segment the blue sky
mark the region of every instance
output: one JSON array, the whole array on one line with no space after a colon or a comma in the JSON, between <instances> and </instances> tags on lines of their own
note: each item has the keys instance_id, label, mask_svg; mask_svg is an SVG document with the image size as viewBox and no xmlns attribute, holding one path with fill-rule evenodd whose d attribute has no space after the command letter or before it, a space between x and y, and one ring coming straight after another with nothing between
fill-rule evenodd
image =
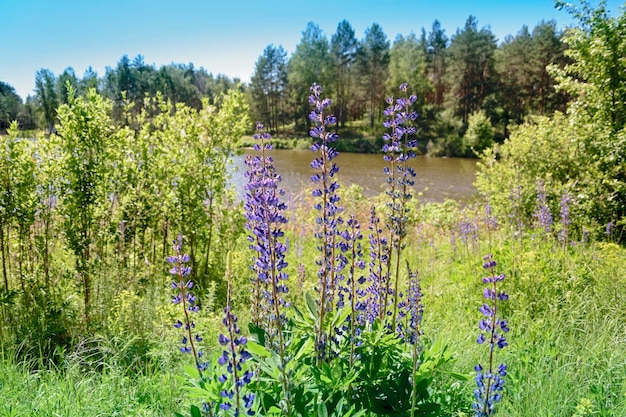
<instances>
[{"instance_id":1,"label":"blue sky","mask_svg":"<svg viewBox=\"0 0 626 417\"><path fill-rule=\"evenodd\" d=\"M329 39L340 21L346 18L355 30L358 39L363 38L365 29L375 22L380 24L391 41L399 34L420 33L422 27L429 31L433 21L438 18L450 38L470 15L477 16L479 27L489 26L500 41L508 34L516 34L525 23L531 29L542 20L554 19L560 28L573 23L567 12L554 9L554 0L445 0L321 0L308 2L297 0L177 0L70 0L61 2L49 0L0 0L0 80L12 84L22 98L33 93L35 73L42 68L49 68L56 76L71 65L80 78L90 65L102 77L107 66L114 67L124 53L132 59L140 53L147 64L191 63L215 74L221 73L248 81L254 70L254 64L268 44L281 45L291 54L300 40L302 32L309 21L316 21ZM610 0L606 4L615 15L624 0Z\"/></svg>"}]
</instances>

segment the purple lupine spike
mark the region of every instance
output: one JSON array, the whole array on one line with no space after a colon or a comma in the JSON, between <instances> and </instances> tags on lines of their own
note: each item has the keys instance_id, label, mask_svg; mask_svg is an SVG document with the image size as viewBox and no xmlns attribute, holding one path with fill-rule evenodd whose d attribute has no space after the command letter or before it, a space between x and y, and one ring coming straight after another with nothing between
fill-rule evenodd
<instances>
[{"instance_id":1,"label":"purple lupine spike","mask_svg":"<svg viewBox=\"0 0 626 417\"><path fill-rule=\"evenodd\" d=\"M536 218L539 225L546 233L550 233L552 228L553 221L553 217L550 209L547 204L546 193L544 185L542 182L537 182L537 207L534 216Z\"/></svg>"},{"instance_id":2,"label":"purple lupine spike","mask_svg":"<svg viewBox=\"0 0 626 417\"><path fill-rule=\"evenodd\" d=\"M250 248L256 252L253 269L256 273L257 277L253 281L253 322L264 328L277 349L282 352L285 348L282 338L282 328L287 321L284 309L289 306L284 294L288 294L288 288L285 284L289 277L285 270L287 264L285 257L287 247L284 241L284 233L281 228L288 221L284 213L288 206L281 200L285 193L279 186L281 179L275 168L272 157L266 154L272 147L268 140L272 137L263 131L263 125L257 122L257 132L254 137L258 142L256 148L261 152L260 156L248 156L245 163L248 165L245 201L246 226L249 231Z\"/></svg>"},{"instance_id":3,"label":"purple lupine spike","mask_svg":"<svg viewBox=\"0 0 626 417\"><path fill-rule=\"evenodd\" d=\"M611 222L608 222L605 229L605 234L608 236L606 237L611 237L612 232L614 227L615 227L615 223L613 221L609 221Z\"/></svg>"},{"instance_id":4,"label":"purple lupine spike","mask_svg":"<svg viewBox=\"0 0 626 417\"><path fill-rule=\"evenodd\" d=\"M399 304L398 293L400 277L400 260L403 247L402 243L407 233L408 213L408 202L412 197L412 188L416 174L413 167L409 166L409 161L416 157L417 142L413 137L417 129L412 125L418 114L410 110L411 106L418 99L413 95L407 96L408 85L404 83L400 85L400 90L405 96L397 98L390 97L386 100L389 105L384 111L385 120L382 125L390 131L383 135L384 144L382 148L385 161L389 162L389 166L385 170L388 187L386 193L389 198L387 203L386 226L390 234L390 244L391 248L388 261L392 263L387 268L388 273L393 272L393 276L387 279L386 298L385 305L389 304L392 308L391 328L395 328Z\"/></svg>"},{"instance_id":5,"label":"purple lupine spike","mask_svg":"<svg viewBox=\"0 0 626 417\"><path fill-rule=\"evenodd\" d=\"M316 332L318 359L323 359L327 354L327 340L333 340L333 334L325 335L327 330L323 328L324 318L327 312L331 310L337 301L338 295L338 272L344 268L346 258L339 255L339 229L343 222L341 215L342 209L338 204L340 199L336 192L340 188L336 178L339 169L333 161L338 155L337 151L329 145L338 139L337 133L327 130L331 125L336 123L336 118L328 114L328 110L333 101L327 98L321 98L322 87L315 83L311 87L309 101L313 108L309 116L314 125L310 133L311 138L317 139L310 150L320 153L311 163L311 167L317 172L310 178L315 185L312 194L319 201L313 207L320 212L315 222L317 226L314 236L320 241L319 248L322 256L317 260L318 270L318 285L319 299L318 303L319 311Z\"/></svg>"},{"instance_id":6,"label":"purple lupine spike","mask_svg":"<svg viewBox=\"0 0 626 417\"><path fill-rule=\"evenodd\" d=\"M389 275L387 271L389 254L390 249L387 240L383 235L383 231L380 225L380 219L377 214L375 206L371 206L370 210L369 239L369 250L370 256L368 285L367 292L368 294L366 302L368 306L366 310L368 323L372 324L377 318L382 321L387 311L386 298L386 290L388 286L388 281Z\"/></svg>"},{"instance_id":7,"label":"purple lupine spike","mask_svg":"<svg viewBox=\"0 0 626 417\"><path fill-rule=\"evenodd\" d=\"M347 274L340 273L338 274L340 282L339 286L338 299L336 303L337 308L342 309L347 304L350 309L350 313L347 317L341 328L335 330L336 334L340 335L347 331L350 338L351 353L350 360L350 364L354 359L354 349L357 343L357 337L359 333L359 327L365 323L365 313L366 305L362 300L365 293L362 286L366 279L358 271L365 268L365 263L363 260L363 254L361 242L363 238L360 228L360 224L353 214L347 222L348 229L338 232L342 239L338 244L341 253L337 256L342 260L338 263L342 267L344 264L347 268Z\"/></svg>"},{"instance_id":8,"label":"purple lupine spike","mask_svg":"<svg viewBox=\"0 0 626 417\"><path fill-rule=\"evenodd\" d=\"M498 223L497 218L493 215L491 205L487 203L484 207L485 213L485 227L487 231L492 231L497 229L498 227Z\"/></svg>"},{"instance_id":9,"label":"purple lupine spike","mask_svg":"<svg viewBox=\"0 0 626 417\"><path fill-rule=\"evenodd\" d=\"M264 328L268 345L277 352L281 362L282 381L285 407L289 410L290 404L286 366L288 359L285 352L287 347L283 334L283 330L288 321L285 311L290 305L286 298L289 291L287 283L289 277L286 271L288 264L285 259L288 248L284 232L281 228L288 220L284 213L288 207L282 200L285 193L280 187L281 178L274 165L272 157L267 154L273 148L268 141L271 136L263 131L263 125L257 122L257 133L254 137L258 141L256 148L262 155L253 157L248 156L246 162L248 166L245 202L246 227L249 231L250 248L255 251L254 264L252 268L257 275L253 282L253 323ZM238 346L247 342L246 338L240 337L233 342ZM249 382L250 376L245 373L239 383L243 384ZM250 355L245 351L241 351L241 356L245 359ZM254 398L244 397L244 406Z\"/></svg>"},{"instance_id":10,"label":"purple lupine spike","mask_svg":"<svg viewBox=\"0 0 626 417\"><path fill-rule=\"evenodd\" d=\"M218 381L227 385L220 393L222 400L220 407L223 411L233 409L236 416L240 415L244 413L251 416L255 415L253 408L254 393L244 393L243 387L252 381L253 372L249 369L244 370L244 365L251 357L250 353L246 350L247 338L241 335L241 331L237 324L238 320L237 316L231 311L231 301L232 295L230 281L228 281L226 304L224 311L224 317L222 321L225 327L226 334L219 334L218 339L220 345L225 347L222 354L218 359L218 365L226 367L226 372L218 377Z\"/></svg>"},{"instance_id":11,"label":"purple lupine spike","mask_svg":"<svg viewBox=\"0 0 626 417\"><path fill-rule=\"evenodd\" d=\"M421 323L424 309L422 302L421 280L418 277L417 272L412 271L407 262L407 267L409 278L409 284L406 296L406 301L399 302L399 318L396 331L401 338L407 343L414 345L418 343L419 337L422 333L421 328Z\"/></svg>"},{"instance_id":12,"label":"purple lupine spike","mask_svg":"<svg viewBox=\"0 0 626 417\"><path fill-rule=\"evenodd\" d=\"M509 295L498 289L497 284L505 279L504 274L496 275L495 270L496 264L491 254L484 257L483 268L488 272L490 276L482 279L484 283L491 284L484 290L483 295L487 302L478 309L484 317L479 322L478 326L480 331L477 340L478 345L489 344L489 366L486 371L480 363L473 368L477 373L476 380L475 400L473 407L475 417L485 417L495 414L495 404L500 401L507 369L504 363L500 364L494 372L494 352L496 347L502 349L508 345L505 335L509 330L507 321L499 317L499 301L506 301Z\"/></svg>"},{"instance_id":13,"label":"purple lupine spike","mask_svg":"<svg viewBox=\"0 0 626 417\"><path fill-rule=\"evenodd\" d=\"M194 342L199 343L202 339L198 333L194 334L193 331L195 324L191 318L190 313L194 313L199 311L199 307L196 303L196 296L190 291L193 286L193 282L185 278L191 273L191 268L184 264L190 262L190 256L182 253L182 236L179 235L177 240L173 241L173 247L174 255L166 257L166 261L174 266L169 270L175 281L169 286L176 292L172 299L172 303L176 305L180 304L184 313L184 322L178 319L173 325L175 328L182 329L183 333L181 340L181 346L179 349L181 353L192 353L196 366L199 372L205 371L209 365L205 362L201 362L202 350L198 350Z\"/></svg>"}]
</instances>

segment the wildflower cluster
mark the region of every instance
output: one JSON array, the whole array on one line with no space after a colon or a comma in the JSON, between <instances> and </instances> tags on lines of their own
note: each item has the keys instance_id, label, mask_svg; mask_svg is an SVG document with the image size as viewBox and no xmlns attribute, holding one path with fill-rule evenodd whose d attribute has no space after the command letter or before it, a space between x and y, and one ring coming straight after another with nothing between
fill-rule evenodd
<instances>
[{"instance_id":1,"label":"wildflower cluster","mask_svg":"<svg viewBox=\"0 0 626 417\"><path fill-rule=\"evenodd\" d=\"M389 275L386 271L389 264L389 247L387 238L384 236L382 227L380 225L381 222L376 210L375 206L371 206L370 211L369 236L369 251L370 257L369 270L370 272L368 286L366 290L368 294L367 303L367 320L371 325L377 318L382 321L385 316L388 312L387 305L387 297L389 294Z\"/></svg>"},{"instance_id":2,"label":"wildflower cluster","mask_svg":"<svg viewBox=\"0 0 626 417\"><path fill-rule=\"evenodd\" d=\"M343 220L336 176L339 170L334 161L339 154L331 145L339 137L329 129L337 121L329 112L332 100L321 97L322 87L313 83L309 100L313 108L309 116L313 126L309 134L316 140L311 148L317 154L311 163L316 226L315 237L319 254L317 261L317 303L307 295L305 310L289 308L285 234L282 229L287 222L280 177L270 155L269 135L257 124L255 155L246 156L247 166L244 207L250 248L253 252L252 307L250 343L242 333L231 305L231 262L227 266L228 287L223 320L224 330L217 339L222 349L215 354L213 380L205 373L195 387L206 392L211 401L203 409L210 415L325 415L373 415L384 409L391 414L416 416L421 411L438 407L429 394L433 368L450 360L444 345L424 354L421 326L423 311L421 283L417 274L406 261L406 274L400 273L408 225L408 213L415 173L409 162L415 155L415 128L411 126L417 115L409 110L417 97L407 95L407 84L400 86L405 98L389 98L385 124L389 131L384 138L387 184L387 206L382 217L372 205L369 229L369 278L362 271L365 267L362 227L354 214ZM490 301L481 308L486 317L481 323L480 344L490 339L492 347L488 372L479 372L476 408L497 401L506 367L502 364L500 377L492 377L493 346L505 346L506 322L496 317L497 305L507 295L497 292L496 284L501 278L494 276L484 280L492 285L484 294ZM188 335L183 339L184 351L197 352L191 343L193 325L187 314L197 310L195 298L187 292L194 285L183 280L191 271L184 264L190 259L177 248L177 256L167 260L178 264L171 270L180 276L174 301L184 304ZM298 267L298 284L304 279L305 269L301 263Z\"/></svg>"},{"instance_id":3,"label":"wildflower cluster","mask_svg":"<svg viewBox=\"0 0 626 417\"><path fill-rule=\"evenodd\" d=\"M332 103L328 98L321 99L322 87L314 83L310 90L309 103L314 107L309 116L314 125L310 133L311 138L317 139L310 149L320 154L311 162L311 166L316 172L310 177L315 186L312 195L320 200L313 207L320 212L316 220L317 228L314 236L320 241L318 248L321 252L321 256L317 263L319 267L318 272L318 290L320 295L316 346L320 359L326 356L329 335L323 326L325 315L332 310L338 290L338 274L345 266L345 257L337 256L337 251L339 240L339 227L343 222L340 214L342 210L338 203L340 199L337 193L339 185L335 178L339 169L333 161L339 154L330 144L338 139L338 135L334 132L328 130L329 126L336 124L336 118L332 115L327 114Z\"/></svg>"},{"instance_id":4,"label":"wildflower cluster","mask_svg":"<svg viewBox=\"0 0 626 417\"><path fill-rule=\"evenodd\" d=\"M384 146L383 144L384 160L390 164L384 170L387 176L386 180L388 187L386 193L389 197L386 226L390 233L390 254L387 261L396 265L389 264L387 268L389 274L393 269L393 288L388 288L388 295L394 297L393 301L389 300L393 308L391 327L396 327L399 300L400 262L401 254L404 247L403 240L407 233L408 214L409 208L407 204L412 197L411 189L414 185L415 170L409 164L410 160L416 157L417 142L414 136L417 130L412 124L417 118L417 113L410 110L411 106L416 102L417 98L414 94L408 95L408 86L405 82L398 87L404 96L398 98L390 97L386 99L388 106L384 111L385 120L382 125L390 131L383 135ZM388 278L387 285L391 283Z\"/></svg>"},{"instance_id":5,"label":"wildflower cluster","mask_svg":"<svg viewBox=\"0 0 626 417\"><path fill-rule=\"evenodd\" d=\"M459 223L458 227L459 237L463 244L467 246L473 243L478 241L479 235L479 227L474 219L467 218L463 218Z\"/></svg>"},{"instance_id":6,"label":"wildflower cluster","mask_svg":"<svg viewBox=\"0 0 626 417\"><path fill-rule=\"evenodd\" d=\"M409 278L409 285L407 290L406 299L398 303L399 313L399 319L396 330L402 339L407 343L414 345L418 344L419 336L422 334L421 329L421 323L423 314L422 293L420 280L417 273L411 270L407 261L407 267Z\"/></svg>"},{"instance_id":7,"label":"wildflower cluster","mask_svg":"<svg viewBox=\"0 0 626 417\"><path fill-rule=\"evenodd\" d=\"M494 369L494 352L496 346L501 349L508 345L505 335L509 330L507 322L498 315L498 303L508 300L508 294L498 289L498 283L504 281L505 275L495 273L496 264L491 255L486 255L484 261L483 268L488 271L490 275L483 278L483 282L488 285L484 290L483 296L487 301L478 309L484 316L479 323L480 332L476 342L481 345L487 342L489 347L489 364L485 370L481 364L475 365L477 388L474 393L476 401L473 405L475 417L484 417L492 415L495 410L495 404L500 401L504 383L504 378L507 373L507 367L503 362Z\"/></svg>"},{"instance_id":8,"label":"wildflower cluster","mask_svg":"<svg viewBox=\"0 0 626 417\"><path fill-rule=\"evenodd\" d=\"M544 186L542 183L538 183L537 188L537 207L536 211L534 215L539 225L546 233L550 233L552 228L553 222L553 217L549 207L548 207L546 199L546 194Z\"/></svg>"},{"instance_id":9,"label":"wildflower cluster","mask_svg":"<svg viewBox=\"0 0 626 417\"><path fill-rule=\"evenodd\" d=\"M250 247L256 254L252 268L257 275L253 282L253 306L257 306L253 314L253 321L265 331L267 342L279 355L284 406L285 410L289 410L290 402L288 385L287 358L286 351L288 343L283 336L283 330L288 321L285 311L289 306L289 302L284 298L288 293L287 281L289 277L285 270L288 265L284 258L288 246L283 242L284 232L280 227L288 221L284 213L288 206L280 200L285 191L279 188L281 178L275 168L272 157L265 153L273 148L267 141L271 136L264 132L262 124L257 123L257 134L253 137L259 141L255 145L255 151L262 152L260 156L247 156L246 162L248 166L245 205L246 226L250 233L249 237Z\"/></svg>"},{"instance_id":10,"label":"wildflower cluster","mask_svg":"<svg viewBox=\"0 0 626 417\"><path fill-rule=\"evenodd\" d=\"M340 335L347 331L349 332L351 351L350 361L354 361L354 348L357 343L357 337L360 335L361 327L365 322L367 306L363 300L366 294L362 287L366 280L364 276L357 271L365 269L361 241L363 238L360 228L360 224L353 214L347 222L348 228L340 232L340 235L344 240L338 244L341 250L342 264L348 265L348 272L347 276L343 277L343 284L340 284L337 305L338 309L344 308L347 300L350 308L350 313L341 328L336 330L337 334Z\"/></svg>"},{"instance_id":11,"label":"wildflower cluster","mask_svg":"<svg viewBox=\"0 0 626 417\"><path fill-rule=\"evenodd\" d=\"M174 255L167 257L166 260L172 266L169 272L174 278L171 284L171 288L176 292L172 299L172 303L176 305L181 305L184 313L183 321L179 320L173 324L175 328L182 329L183 333L180 350L183 353L190 353L193 355L197 369L201 372L207 369L207 364L201 361L203 352L196 348L195 342L201 342L202 338L198 333L194 333L195 324L190 315L192 313L197 313L199 308L196 302L196 297L191 290L194 284L193 281L188 278L191 272L191 268L187 264L190 260L189 255L182 252L182 236L179 236L177 240L173 242L173 247Z\"/></svg>"},{"instance_id":12,"label":"wildflower cluster","mask_svg":"<svg viewBox=\"0 0 626 417\"><path fill-rule=\"evenodd\" d=\"M285 191L279 188L281 178L274 166L272 157L265 154L273 148L267 141L271 136L263 131L263 124L257 123L257 133L254 137L260 142L255 144L255 150L261 152L260 156L247 155L246 162L248 166L245 202L246 227L250 232L248 238L251 247L256 253L252 268L256 274L256 278L253 282L253 319L257 325L262 325L271 339L281 338L282 328L287 320L283 309L289 305L284 296L289 292L286 283L289 275L284 271L287 266L285 255L287 248L283 242L284 234L280 226L288 222L284 213L287 207L281 199ZM285 348L280 340L276 343L279 350Z\"/></svg>"},{"instance_id":13,"label":"wildflower cluster","mask_svg":"<svg viewBox=\"0 0 626 417\"><path fill-rule=\"evenodd\" d=\"M218 380L223 384L230 382L229 386L223 389L220 393L223 400L219 407L223 410L233 410L235 417L245 413L250 416L256 415L252 409L255 396L252 392L244 393L242 389L244 386L250 383L254 373L248 369L244 369L244 365L251 357L250 353L246 350L247 338L241 335L241 331L237 324L238 320L237 316L232 312L231 305L231 288L229 283L227 294L227 302L224 311L225 316L222 321L226 329L226 334L219 334L218 339L219 343L224 349L218 360L218 364L226 368L226 373L219 376Z\"/></svg>"}]
</instances>

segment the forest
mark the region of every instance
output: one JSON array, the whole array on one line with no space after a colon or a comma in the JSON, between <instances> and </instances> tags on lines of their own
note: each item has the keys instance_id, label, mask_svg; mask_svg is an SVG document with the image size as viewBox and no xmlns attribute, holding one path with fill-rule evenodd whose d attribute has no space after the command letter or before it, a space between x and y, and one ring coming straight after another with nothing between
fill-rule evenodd
<instances>
[{"instance_id":1,"label":"forest","mask_svg":"<svg viewBox=\"0 0 626 417\"><path fill-rule=\"evenodd\" d=\"M562 103L540 99L539 89L531 87L518 120L499 120L505 105L489 95L477 101L484 84L473 84L467 97L454 90L453 46L462 29L447 44L441 90L435 89L424 49L408 47L393 59L399 40L390 47L383 99L369 101L360 96L358 55L367 47L357 42L349 94L343 97L331 78L304 82L305 68L333 69L322 60L307 68L297 50L287 63L284 109L253 87L208 74L197 102L173 99L173 90L109 93L107 77L61 83L49 72L50 121L38 97L31 97L32 130L20 124L30 105L17 99L18 117L7 121L0 139L0 416L136 416L451 417L484 416L619 417L626 416L626 10L612 17L603 6L579 5L560 4L578 23L558 37L564 63L548 65L546 96L568 98ZM469 202L422 203L414 166L425 146L422 122L430 110L437 122L457 125L447 138L432 139L432 150L444 143L468 146L477 156L476 198ZM383 193L370 199L355 185L341 183L341 147L354 138L355 125L368 131L380 145ZM273 160L275 137L307 127L311 175L304 192L292 198L282 188L283 175ZM236 152L245 152L245 195L239 199L229 185L229 163ZM406 79L393 79L394 62L423 62L418 76L405 68ZM145 74L178 73L184 82L183 67L146 68ZM524 31L493 51L496 70L506 47L522 37ZM138 61L122 58L133 75ZM421 41L408 37L403 45L419 45ZM526 31L530 44L538 30ZM465 29L477 26L471 17Z\"/></svg>"},{"instance_id":2,"label":"forest","mask_svg":"<svg viewBox=\"0 0 626 417\"><path fill-rule=\"evenodd\" d=\"M53 129L57 123L57 108L68 101L68 84L81 96L93 87L103 96L113 101L112 118L117 124L132 125L134 116L141 112L146 98L160 93L165 100L183 103L198 110L204 97L213 105L219 105L219 96L239 85L246 94L250 120L263 120L274 136L305 137L309 131L307 88L314 82L324 85L328 93L335 97L333 109L338 118L340 134L354 142L350 150L374 153L380 146L358 139L379 137L385 100L400 83L408 82L419 99L415 106L420 115L418 136L421 152L433 155L458 156L475 156L494 141L500 142L508 136L511 127L520 123L529 115L550 115L556 110L565 110L569 95L555 89L554 76L549 67L563 68L568 62L563 36L555 21L543 21L531 29L526 26L498 43L489 26L481 27L475 17L469 16L464 26L448 37L437 19L429 30L397 36L392 42L379 24L373 23L359 40L348 20L341 21L329 40L314 21L308 24L294 52L289 56L282 46L268 45L257 60L250 82L245 84L222 74L215 75L191 64L172 64L159 67L145 63L141 54L132 59L125 55L100 78L90 67L80 79L70 66L57 76L44 67L36 73L34 94L23 101L5 81L0 84L0 129L6 129L11 120L18 120L21 129ZM123 115L130 104L133 110ZM249 128L250 135L254 128L252 123Z\"/></svg>"}]
</instances>

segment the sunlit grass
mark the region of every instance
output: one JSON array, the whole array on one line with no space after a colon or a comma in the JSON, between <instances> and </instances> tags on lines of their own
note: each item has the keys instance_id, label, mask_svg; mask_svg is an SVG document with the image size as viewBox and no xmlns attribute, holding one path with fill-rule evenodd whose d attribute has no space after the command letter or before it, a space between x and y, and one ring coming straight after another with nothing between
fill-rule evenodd
<instances>
[{"instance_id":1,"label":"sunlit grass","mask_svg":"<svg viewBox=\"0 0 626 417\"><path fill-rule=\"evenodd\" d=\"M141 372L129 372L122 368L107 366L100 370L86 368L78 362L65 362L59 365L44 364L48 367L38 368L41 364L35 361L16 363L10 358L5 357L0 363L0 416L61 416L65 417L80 416L158 416L171 415L183 406L183 397L173 374L156 370Z\"/></svg>"}]
</instances>

